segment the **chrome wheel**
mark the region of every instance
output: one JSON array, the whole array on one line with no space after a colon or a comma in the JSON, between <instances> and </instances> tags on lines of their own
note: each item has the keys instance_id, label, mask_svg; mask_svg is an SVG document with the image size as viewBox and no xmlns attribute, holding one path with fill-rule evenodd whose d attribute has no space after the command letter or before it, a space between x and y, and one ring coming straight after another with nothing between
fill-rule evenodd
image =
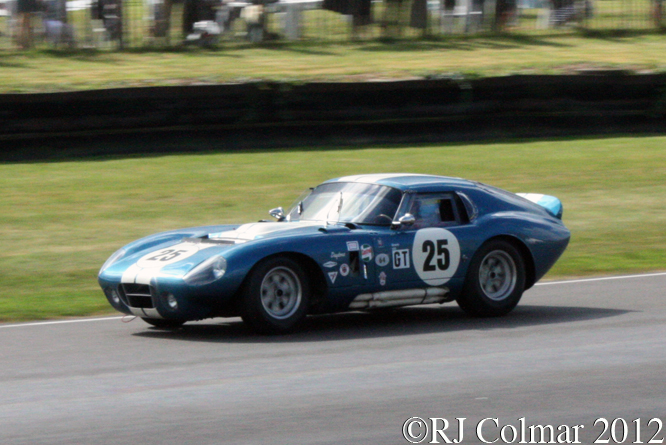
<instances>
[{"instance_id":1,"label":"chrome wheel","mask_svg":"<svg viewBox=\"0 0 666 445\"><path fill-rule=\"evenodd\" d=\"M301 306L302 292L301 284L297 275L290 269L286 267L280 266L272 269L264 276L260 288L260 297L262 306L268 315L279 320L290 318Z\"/></svg>"},{"instance_id":2,"label":"chrome wheel","mask_svg":"<svg viewBox=\"0 0 666 445\"><path fill-rule=\"evenodd\" d=\"M506 252L502 250L494 250L487 254L481 262L479 269L479 284L485 295L490 299L494 301L502 301L511 295L515 288L517 279L517 270L516 265L512 257Z\"/></svg>"},{"instance_id":3,"label":"chrome wheel","mask_svg":"<svg viewBox=\"0 0 666 445\"><path fill-rule=\"evenodd\" d=\"M462 292L457 298L458 305L470 315L484 317L493 317L505 315L515 308L522 296L525 287L526 277L526 263L516 244L502 239L496 239L485 242L476 252L469 266Z\"/></svg>"},{"instance_id":4,"label":"chrome wheel","mask_svg":"<svg viewBox=\"0 0 666 445\"><path fill-rule=\"evenodd\" d=\"M239 312L244 321L258 333L267 334L276 334L289 332L297 327L305 318L308 311L311 292L309 280L305 273L302 265L290 258L276 256L262 260L252 269L243 286L239 306Z\"/></svg>"}]
</instances>

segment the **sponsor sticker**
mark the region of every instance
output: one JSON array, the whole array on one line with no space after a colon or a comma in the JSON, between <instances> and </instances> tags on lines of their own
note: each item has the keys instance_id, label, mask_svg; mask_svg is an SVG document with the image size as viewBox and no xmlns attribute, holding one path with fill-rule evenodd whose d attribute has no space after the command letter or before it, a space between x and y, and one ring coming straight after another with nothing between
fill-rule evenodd
<instances>
[{"instance_id":1,"label":"sponsor sticker","mask_svg":"<svg viewBox=\"0 0 666 445\"><path fill-rule=\"evenodd\" d=\"M346 253L342 252L332 252L330 257L333 259L337 259L344 258L346 255Z\"/></svg>"},{"instance_id":2,"label":"sponsor sticker","mask_svg":"<svg viewBox=\"0 0 666 445\"><path fill-rule=\"evenodd\" d=\"M339 271L341 276L346 277L350 272L350 268L348 264L344 263L340 266L340 267Z\"/></svg>"},{"instance_id":3,"label":"sponsor sticker","mask_svg":"<svg viewBox=\"0 0 666 445\"><path fill-rule=\"evenodd\" d=\"M358 241L347 241L347 247L348 251L358 251L359 249L359 245Z\"/></svg>"},{"instance_id":4,"label":"sponsor sticker","mask_svg":"<svg viewBox=\"0 0 666 445\"><path fill-rule=\"evenodd\" d=\"M331 281L331 283L334 283L338 275L338 272L336 271L332 271L334 272L329 272L328 275Z\"/></svg>"},{"instance_id":5,"label":"sponsor sticker","mask_svg":"<svg viewBox=\"0 0 666 445\"><path fill-rule=\"evenodd\" d=\"M336 267L338 263L334 261L329 261L323 264L323 266L327 268L331 268Z\"/></svg>"},{"instance_id":6,"label":"sponsor sticker","mask_svg":"<svg viewBox=\"0 0 666 445\"><path fill-rule=\"evenodd\" d=\"M363 261L367 263L373 260L373 250L371 246L367 244L365 244L361 246L361 257Z\"/></svg>"},{"instance_id":7,"label":"sponsor sticker","mask_svg":"<svg viewBox=\"0 0 666 445\"><path fill-rule=\"evenodd\" d=\"M379 275L379 282L381 286L385 286L386 284L387 275L386 274L383 270Z\"/></svg>"},{"instance_id":8,"label":"sponsor sticker","mask_svg":"<svg viewBox=\"0 0 666 445\"><path fill-rule=\"evenodd\" d=\"M392 251L393 263L393 269L408 269L410 266L410 260L409 249L395 249Z\"/></svg>"},{"instance_id":9,"label":"sponsor sticker","mask_svg":"<svg viewBox=\"0 0 666 445\"><path fill-rule=\"evenodd\" d=\"M376 256L375 260L376 264L380 267L384 267L388 265L390 261L390 259L388 255L384 253L381 253Z\"/></svg>"}]
</instances>

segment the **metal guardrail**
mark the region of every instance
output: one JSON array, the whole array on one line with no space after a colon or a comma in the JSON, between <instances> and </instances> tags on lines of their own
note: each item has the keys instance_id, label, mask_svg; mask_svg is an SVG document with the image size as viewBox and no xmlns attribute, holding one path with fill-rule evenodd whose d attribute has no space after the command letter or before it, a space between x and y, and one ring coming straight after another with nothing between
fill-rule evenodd
<instances>
[{"instance_id":1,"label":"metal guardrail","mask_svg":"<svg viewBox=\"0 0 666 445\"><path fill-rule=\"evenodd\" d=\"M174 140L205 137L215 141L214 146L231 149L363 144L386 144L529 137L534 138L622 133L643 134L663 134L666 129L666 75L591 75L561 76L515 76L466 80L450 79L352 83L258 83L180 87L157 87L58 93L0 95L3 124L0 128L0 160L21 160L52 156L78 145L77 156L86 156L184 149L180 144L169 144ZM91 141L117 141L92 149Z\"/></svg>"},{"instance_id":2,"label":"metal guardrail","mask_svg":"<svg viewBox=\"0 0 666 445\"><path fill-rule=\"evenodd\" d=\"M653 120L663 126L666 122L666 75L595 75L583 74L550 76L514 76L466 80L457 78L355 83L331 82L298 84L257 82L253 83L186 87L153 87L125 89L110 89L63 93L15 94L0 95L0 107L3 111L3 125L0 129L0 135L36 135L60 132L139 130L184 127L218 126L230 129L267 126L294 126L301 129L311 125L357 124L389 121L393 123L438 120L484 120L491 124L503 119L514 127L538 120L593 118L597 119L634 118Z\"/></svg>"}]
</instances>

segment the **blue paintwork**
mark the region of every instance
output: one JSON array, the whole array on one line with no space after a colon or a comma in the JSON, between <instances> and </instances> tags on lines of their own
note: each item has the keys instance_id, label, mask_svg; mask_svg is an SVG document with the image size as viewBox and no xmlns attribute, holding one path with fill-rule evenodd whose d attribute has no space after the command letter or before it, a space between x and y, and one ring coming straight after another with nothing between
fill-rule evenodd
<instances>
[{"instance_id":1,"label":"blue paintwork","mask_svg":"<svg viewBox=\"0 0 666 445\"><path fill-rule=\"evenodd\" d=\"M128 244L115 254L100 271L98 281L113 307L123 313L141 315L137 310L130 310L125 301L115 302L110 291L122 292L121 280L134 280L133 269L138 261L170 250L174 246L181 246L185 249L201 249L180 261L170 262L163 267L143 273L143 281L149 280L154 312L145 312L146 317L189 320L236 315L235 303L244 280L255 265L266 258L275 255L290 256L305 265L309 265L309 279L323 297L317 311L345 311L358 295L393 290L430 287L415 270L415 235L424 228L369 225L352 225L285 221L281 222L261 222L250 225L231 225L198 227L155 234ZM436 192L457 193L465 204L470 221L445 227L459 242L460 254L458 267L445 285L453 299L461 292L470 260L481 245L492 238L501 237L513 240L524 249L528 271L528 288L544 276L564 251L571 235L561 221L561 202L557 209L553 200L541 206L509 192L468 180L435 176L406 174L385 176L377 175L338 178L327 182L364 182L392 187L407 195ZM202 285L188 284L183 278L207 259L220 254L227 262L223 277ZM366 272L343 274L355 254L353 248L371 247L372 259L365 263ZM213 238L247 232L253 238L237 244L218 242ZM404 251L410 262L409 267L398 268L394 256L396 251ZM161 296L172 293L178 301L178 310L171 310Z\"/></svg>"}]
</instances>

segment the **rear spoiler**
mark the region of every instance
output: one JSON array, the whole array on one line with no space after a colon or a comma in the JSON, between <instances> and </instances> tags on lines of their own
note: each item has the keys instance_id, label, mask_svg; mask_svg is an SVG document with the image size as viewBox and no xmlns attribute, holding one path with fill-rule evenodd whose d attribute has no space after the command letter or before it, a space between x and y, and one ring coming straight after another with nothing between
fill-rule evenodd
<instances>
[{"instance_id":1,"label":"rear spoiler","mask_svg":"<svg viewBox=\"0 0 666 445\"><path fill-rule=\"evenodd\" d=\"M563 218L562 217L563 211L563 207L561 201L556 197L547 195L530 193L517 193L517 195L522 197L530 201L539 205L544 208L552 215L559 219Z\"/></svg>"}]
</instances>

